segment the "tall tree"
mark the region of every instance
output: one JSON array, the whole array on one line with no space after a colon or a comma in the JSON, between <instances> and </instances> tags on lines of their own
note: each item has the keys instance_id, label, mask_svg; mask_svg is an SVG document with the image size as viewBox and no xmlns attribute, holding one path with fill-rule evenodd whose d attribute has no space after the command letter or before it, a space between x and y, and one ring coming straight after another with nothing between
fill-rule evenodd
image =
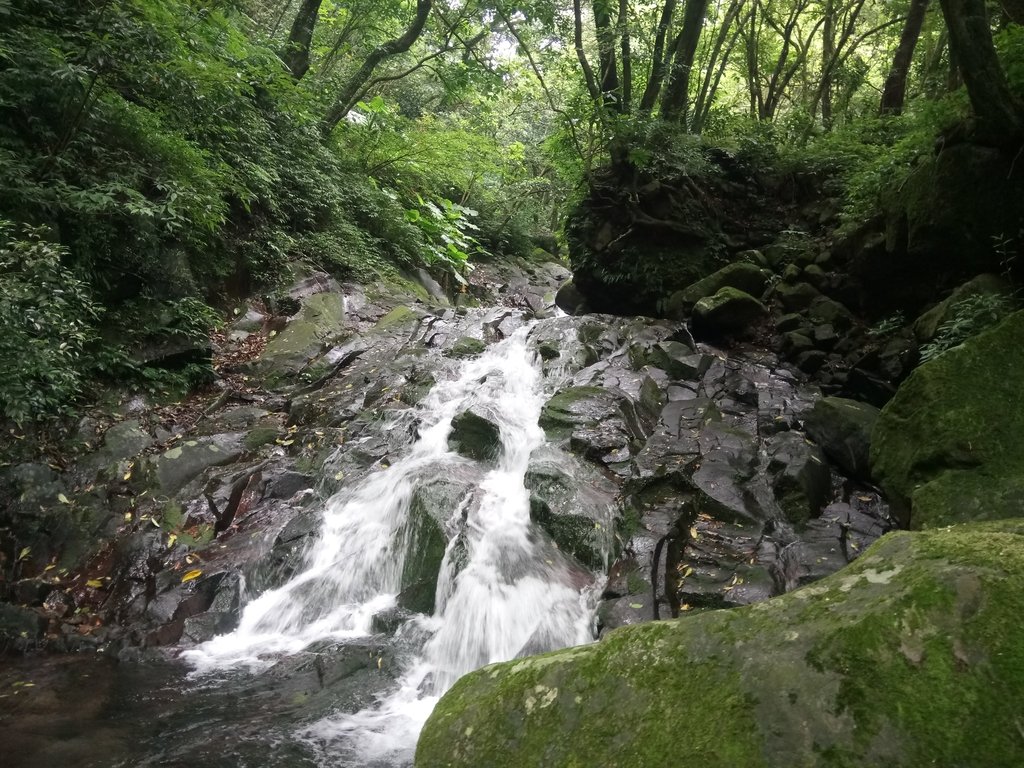
<instances>
[{"instance_id":1,"label":"tall tree","mask_svg":"<svg viewBox=\"0 0 1024 768\"><path fill-rule=\"evenodd\" d=\"M995 50L985 0L939 0L948 27L950 50L958 65L978 124L979 135L987 141L1006 143L1014 141L1024 134L1024 108L1013 95Z\"/></svg>"},{"instance_id":2,"label":"tall tree","mask_svg":"<svg viewBox=\"0 0 1024 768\"><path fill-rule=\"evenodd\" d=\"M884 83L879 112L883 115L898 115L902 113L905 101L907 83L913 57L923 26L930 0L912 0L889 73Z\"/></svg>"},{"instance_id":3,"label":"tall tree","mask_svg":"<svg viewBox=\"0 0 1024 768\"><path fill-rule=\"evenodd\" d=\"M668 84L661 104L661 115L668 120L679 119L685 122L689 104L689 89L695 54L707 11L709 0L687 0L684 12L683 25L675 40L671 56L672 60Z\"/></svg>"},{"instance_id":4,"label":"tall tree","mask_svg":"<svg viewBox=\"0 0 1024 768\"><path fill-rule=\"evenodd\" d=\"M287 43L281 55L282 59L296 80L301 79L309 69L310 63L310 46L319 11L323 0L303 0L293 22Z\"/></svg>"}]
</instances>

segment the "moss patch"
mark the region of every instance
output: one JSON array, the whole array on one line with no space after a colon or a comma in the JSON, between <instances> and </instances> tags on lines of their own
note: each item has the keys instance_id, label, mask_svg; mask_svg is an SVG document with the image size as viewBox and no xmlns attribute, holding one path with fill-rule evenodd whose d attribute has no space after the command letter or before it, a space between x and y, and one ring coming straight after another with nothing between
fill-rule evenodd
<instances>
[{"instance_id":1,"label":"moss patch","mask_svg":"<svg viewBox=\"0 0 1024 768\"><path fill-rule=\"evenodd\" d=\"M920 533L897 533L884 537L850 567L822 581L764 604L619 629L597 644L488 667L466 676L441 700L425 727L417 752L416 766L634 766L684 763L709 768L743 766L1012 766L1024 763L1024 740L1015 724L1024 701L1024 648L1015 629L1024 604L1024 521L998 525L973 525Z\"/></svg>"},{"instance_id":2,"label":"moss patch","mask_svg":"<svg viewBox=\"0 0 1024 768\"><path fill-rule=\"evenodd\" d=\"M871 456L872 474L884 487L904 522L916 528L969 520L1001 518L1024 515L1024 422L1024 410L1018 406L1024 383L1024 312L1017 312L995 328L977 336L916 369L881 414L872 436Z\"/></svg>"}]
</instances>

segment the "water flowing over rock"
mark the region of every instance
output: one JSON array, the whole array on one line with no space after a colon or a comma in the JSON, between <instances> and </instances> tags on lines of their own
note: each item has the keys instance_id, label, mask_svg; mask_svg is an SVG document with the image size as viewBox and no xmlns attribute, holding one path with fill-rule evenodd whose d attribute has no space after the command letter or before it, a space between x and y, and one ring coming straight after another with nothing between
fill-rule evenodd
<instances>
[{"instance_id":1,"label":"water flowing over rock","mask_svg":"<svg viewBox=\"0 0 1024 768\"><path fill-rule=\"evenodd\" d=\"M234 690L241 710L254 706L252 740L293 764L409 765L420 728L440 695L465 674L483 665L591 642L614 627L766 600L846 566L891 525L876 492L836 475L802 427L820 393L770 354L696 344L684 322L594 315L550 317L549 297L566 276L553 266L510 282L478 268L473 289L491 308L395 303L396 297L354 285L297 294L291 339L310 321L316 343L274 344L244 370L264 387L240 402L230 394L186 432L168 435L126 422L107 439L112 454L80 475L104 471L116 509L128 514L123 535L89 562L79 591L34 596L43 582L26 577L21 585L40 610L3 619L20 632L51 632L83 605L105 613L110 626L60 630L66 647L104 648L130 664L167 648L182 650L203 708ZM206 738L173 747L175 759L199 762L216 738L215 726ZM50 505L70 489L40 467L39 499ZM7 469L11 493L22 493L34 470ZM168 749L146 741L125 747L128 755ZM190 705L177 699L162 705L179 712Z\"/></svg>"}]
</instances>

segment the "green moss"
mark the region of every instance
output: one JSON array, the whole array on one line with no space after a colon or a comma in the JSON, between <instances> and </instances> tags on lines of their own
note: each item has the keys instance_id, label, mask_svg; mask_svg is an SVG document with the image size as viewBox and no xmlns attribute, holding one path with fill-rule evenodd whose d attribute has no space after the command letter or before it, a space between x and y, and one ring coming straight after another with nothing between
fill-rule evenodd
<instances>
[{"instance_id":1,"label":"green moss","mask_svg":"<svg viewBox=\"0 0 1024 768\"><path fill-rule=\"evenodd\" d=\"M701 766L984 766L1014 766L1024 763L1024 743L1015 724L1024 699L1024 649L1015 630L1024 607L1024 520L1004 524L975 525L885 536L852 566L820 582L767 603L615 630L597 644L485 668L462 679L441 701L424 729L416 756L419 768L438 766L633 766L684 763Z\"/></svg>"},{"instance_id":2,"label":"green moss","mask_svg":"<svg viewBox=\"0 0 1024 768\"><path fill-rule=\"evenodd\" d=\"M392 330L420 319L421 315L408 307L404 306L397 306L381 318L374 326L375 330Z\"/></svg>"},{"instance_id":3,"label":"green moss","mask_svg":"<svg viewBox=\"0 0 1024 768\"><path fill-rule=\"evenodd\" d=\"M973 519L976 514L991 518L1021 515L1022 484L1017 478L1024 477L1024 411L1018 405L1024 381L1024 312L1018 312L993 329L919 367L901 387L894 399L884 408L872 435L871 458L873 476L883 485L904 521L917 528Z\"/></svg>"},{"instance_id":4,"label":"green moss","mask_svg":"<svg viewBox=\"0 0 1024 768\"><path fill-rule=\"evenodd\" d=\"M274 441L281 432L278 427L264 426L260 426L249 431L246 435L243 443L247 451L254 451L263 446Z\"/></svg>"}]
</instances>

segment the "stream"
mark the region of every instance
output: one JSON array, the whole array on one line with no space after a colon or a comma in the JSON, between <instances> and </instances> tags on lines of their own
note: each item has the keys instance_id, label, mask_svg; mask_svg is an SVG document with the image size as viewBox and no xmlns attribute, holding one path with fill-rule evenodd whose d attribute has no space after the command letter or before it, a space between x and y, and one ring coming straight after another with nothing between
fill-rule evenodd
<instances>
[{"instance_id":1,"label":"stream","mask_svg":"<svg viewBox=\"0 0 1024 768\"><path fill-rule=\"evenodd\" d=\"M542 290L522 276L495 276L491 307L456 311L377 307L359 290L306 296L309 306L336 296L354 330L323 357L329 374L256 406L232 404L180 447L203 460L186 480L179 447L149 455L154 477L183 477L172 493L187 519L204 519L208 506L231 510L231 520L206 550L170 549L165 532L146 524L134 530L106 566L117 624L78 641L95 652L19 658L0 668L0 743L11 766L247 768L394 767L411 766L418 734L440 696L464 674L487 664L594 641L605 631L678 611L714 610L760 602L840 569L892 525L877 493L838 474L802 429L802 420L821 394L769 354L752 348L727 353L695 342L682 322L597 315L557 316L546 303L563 276L552 266ZM685 549L651 568L657 540L680 528L689 532ZM256 450L241 448L259 429L275 438ZM678 601L673 608L663 596L669 575ZM182 577L197 562L203 575L194 581ZM664 570L660 589L650 583L656 569ZM276 366L303 364L285 356Z\"/></svg>"}]
</instances>

